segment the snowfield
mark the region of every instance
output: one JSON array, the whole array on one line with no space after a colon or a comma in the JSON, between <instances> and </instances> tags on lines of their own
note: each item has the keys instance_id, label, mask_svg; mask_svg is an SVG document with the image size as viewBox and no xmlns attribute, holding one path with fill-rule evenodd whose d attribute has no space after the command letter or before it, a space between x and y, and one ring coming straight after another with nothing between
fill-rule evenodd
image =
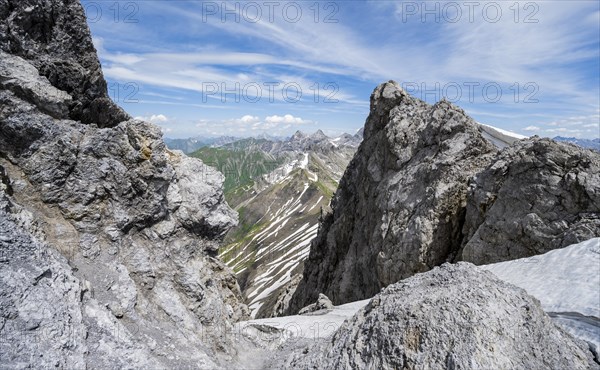
<instances>
[{"instance_id":1,"label":"snowfield","mask_svg":"<svg viewBox=\"0 0 600 370\"><path fill-rule=\"evenodd\" d=\"M487 265L481 267L492 272L499 278L522 288L540 301L544 310L560 325L575 336L594 345L597 354L600 347L600 238L595 238L587 241L564 248L551 251L545 254L516 260Z\"/></svg>"},{"instance_id":2,"label":"snowfield","mask_svg":"<svg viewBox=\"0 0 600 370\"><path fill-rule=\"evenodd\" d=\"M236 332L244 332L247 326L256 325L265 325L285 330L290 338L302 338L311 339L326 338L332 335L341 325L346 319L353 316L371 300L368 299L337 306L332 310L326 313L310 315L296 315L272 318L250 320L237 323Z\"/></svg>"}]
</instances>

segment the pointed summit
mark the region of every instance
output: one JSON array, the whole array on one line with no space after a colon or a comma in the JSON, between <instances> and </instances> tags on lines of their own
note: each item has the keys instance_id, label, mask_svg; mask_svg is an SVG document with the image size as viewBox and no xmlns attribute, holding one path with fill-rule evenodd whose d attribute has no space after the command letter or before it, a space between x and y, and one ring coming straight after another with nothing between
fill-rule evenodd
<instances>
[{"instance_id":1,"label":"pointed summit","mask_svg":"<svg viewBox=\"0 0 600 370\"><path fill-rule=\"evenodd\" d=\"M299 130L298 129L290 139L290 141L298 141L303 139L307 137L308 136Z\"/></svg>"},{"instance_id":2,"label":"pointed summit","mask_svg":"<svg viewBox=\"0 0 600 370\"><path fill-rule=\"evenodd\" d=\"M320 129L310 136L310 138L316 141L319 141L324 140L329 138L328 136L324 134L322 130L320 130Z\"/></svg>"},{"instance_id":3,"label":"pointed summit","mask_svg":"<svg viewBox=\"0 0 600 370\"><path fill-rule=\"evenodd\" d=\"M364 131L364 127L360 128L354 135L354 137L361 140L363 139Z\"/></svg>"}]
</instances>

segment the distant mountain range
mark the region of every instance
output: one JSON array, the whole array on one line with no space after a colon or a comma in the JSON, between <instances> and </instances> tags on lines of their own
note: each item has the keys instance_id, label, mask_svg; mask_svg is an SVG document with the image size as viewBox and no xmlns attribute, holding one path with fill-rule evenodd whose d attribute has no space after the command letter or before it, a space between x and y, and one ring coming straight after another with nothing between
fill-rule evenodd
<instances>
[{"instance_id":1,"label":"distant mountain range","mask_svg":"<svg viewBox=\"0 0 600 370\"><path fill-rule=\"evenodd\" d=\"M319 220L324 212L330 212L329 205L339 181L363 138L363 128L356 133L330 137L320 130L310 134L298 131L288 138L283 139L266 135L252 138L237 138L226 136L215 138L193 138L177 141L168 141L169 145L184 143L186 150L201 146L188 155L202 159L208 165L216 168L225 175L225 196L229 204L239 212L239 225L230 231L219 252L221 259L235 271L244 295L254 317L269 317L281 315L293 290L301 277L312 239L317 235ZM527 137L480 123L479 130L483 137L501 149L512 145L516 141ZM583 147L598 150L600 139L591 140L557 137L553 140L570 142Z\"/></svg>"},{"instance_id":2,"label":"distant mountain range","mask_svg":"<svg viewBox=\"0 0 600 370\"><path fill-rule=\"evenodd\" d=\"M595 150L600 152L600 138L592 139L583 139L571 137L564 137L558 136L553 138L553 140L561 142L567 142L575 144L581 147Z\"/></svg>"},{"instance_id":3,"label":"distant mountain range","mask_svg":"<svg viewBox=\"0 0 600 370\"><path fill-rule=\"evenodd\" d=\"M238 142L237 146L244 145L244 143L254 144L261 143L272 143L276 150L289 150L289 146L310 142L328 141L334 145L356 145L362 140L363 130L362 128L353 135L345 133L337 137L329 137L319 130L313 134L308 134L298 131L290 137L273 136L264 133L253 137L246 138L231 136L197 136L183 139L165 138L163 139L169 149L174 150L180 150L187 154L192 153L204 147L219 147Z\"/></svg>"},{"instance_id":4,"label":"distant mountain range","mask_svg":"<svg viewBox=\"0 0 600 370\"><path fill-rule=\"evenodd\" d=\"M329 137L319 130L311 134L298 131L290 137L285 139L265 136L244 139L227 137L205 139L199 138L191 138L179 143L185 143L188 150L196 145L201 147L187 154L191 156L202 159L204 163L216 168L225 175L225 192L228 202L233 205L238 204L240 200L233 199L239 197L243 198L245 191L264 175L274 171L283 171L280 167L297 160L305 154L310 153L321 162L329 165L328 171L333 172L333 176L339 179L343 173L349 159L362 140L362 130L353 135L345 133L337 137Z\"/></svg>"},{"instance_id":5,"label":"distant mountain range","mask_svg":"<svg viewBox=\"0 0 600 370\"><path fill-rule=\"evenodd\" d=\"M187 154L194 152L201 148L208 146L219 146L239 140L240 138L229 136L209 137L205 137L199 136L195 137L183 139L179 139L165 138L164 141L168 148L174 150L180 150Z\"/></svg>"},{"instance_id":6,"label":"distant mountain range","mask_svg":"<svg viewBox=\"0 0 600 370\"><path fill-rule=\"evenodd\" d=\"M230 231L220 251L220 258L236 272L239 284L254 317L270 317L282 313L280 299L287 297L286 290L299 282L303 268L303 262L307 258L311 240L316 236L319 220L323 210L328 210L331 199L346 168L362 140L362 129L354 134L343 134L337 137L330 137L319 130L311 134L298 131L290 137L282 140L270 137L246 138L228 142L226 137L220 143L215 141L189 154L216 168L225 175L225 196L230 206L234 207L239 213L239 225Z\"/></svg>"}]
</instances>

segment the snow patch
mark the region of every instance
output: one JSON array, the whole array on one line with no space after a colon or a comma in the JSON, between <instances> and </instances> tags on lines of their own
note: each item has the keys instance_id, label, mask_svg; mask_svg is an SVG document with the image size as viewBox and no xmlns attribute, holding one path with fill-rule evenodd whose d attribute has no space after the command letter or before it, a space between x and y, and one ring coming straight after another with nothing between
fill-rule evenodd
<instances>
[{"instance_id":1,"label":"snow patch","mask_svg":"<svg viewBox=\"0 0 600 370\"><path fill-rule=\"evenodd\" d=\"M595 238L560 249L553 250L544 254L526 258L487 265L480 267L492 272L501 279L524 289L540 301L543 309L553 317L555 321L576 337L585 340L595 346L597 352L600 348L600 238Z\"/></svg>"},{"instance_id":2,"label":"snow patch","mask_svg":"<svg viewBox=\"0 0 600 370\"><path fill-rule=\"evenodd\" d=\"M483 137L494 145L500 149L504 148L519 140L524 139L529 137L495 127L486 124L478 123L481 132Z\"/></svg>"}]
</instances>

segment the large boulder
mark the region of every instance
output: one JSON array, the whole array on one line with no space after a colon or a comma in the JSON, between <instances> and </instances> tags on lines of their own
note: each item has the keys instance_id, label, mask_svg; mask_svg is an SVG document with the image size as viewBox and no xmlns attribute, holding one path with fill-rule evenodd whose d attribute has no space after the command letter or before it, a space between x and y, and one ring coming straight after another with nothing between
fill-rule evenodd
<instances>
[{"instance_id":1,"label":"large boulder","mask_svg":"<svg viewBox=\"0 0 600 370\"><path fill-rule=\"evenodd\" d=\"M336 304L368 298L378 293L381 288L418 272L426 271L452 258L461 246L461 228L465 210L469 178L487 166L497 149L482 136L476 123L461 109L446 101L442 101L432 106L409 95L394 81L377 86L371 97L371 112L365 124L364 139L343 177L332 202L333 213L325 216L316 239L312 243L309 259L305 264L304 277L296 291L288 312L293 313L317 299L317 292L323 292Z\"/></svg>"},{"instance_id":2,"label":"large boulder","mask_svg":"<svg viewBox=\"0 0 600 370\"><path fill-rule=\"evenodd\" d=\"M454 265L447 264L389 286L373 299L328 340L295 351L281 366L302 369L537 369L600 369L587 345L556 326L540 306L540 302L521 289L500 280L491 273L462 262Z\"/></svg>"}]
</instances>

